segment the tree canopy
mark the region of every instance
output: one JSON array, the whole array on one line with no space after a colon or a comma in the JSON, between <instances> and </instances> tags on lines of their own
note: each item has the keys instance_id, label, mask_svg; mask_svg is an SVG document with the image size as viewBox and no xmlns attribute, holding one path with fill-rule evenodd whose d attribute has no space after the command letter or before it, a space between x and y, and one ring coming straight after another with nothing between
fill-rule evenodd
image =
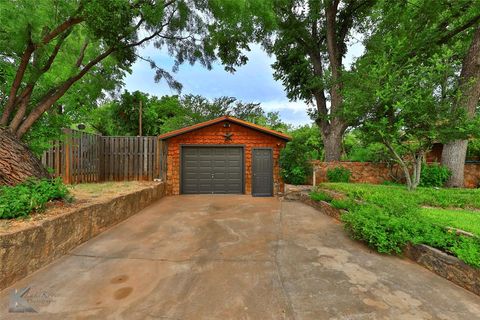
<instances>
[{"instance_id":1,"label":"tree canopy","mask_svg":"<svg viewBox=\"0 0 480 320\"><path fill-rule=\"evenodd\" d=\"M96 130L105 135L139 135L139 104L142 100L142 123L144 135L156 135L226 115L230 115L244 120L268 127L275 130L285 131L290 127L280 120L278 112L265 112L258 103L245 103L231 97L221 97L210 100L199 95L169 96L164 96L160 98L137 91L132 93L125 91L119 98L108 102L101 106L93 112L87 121Z\"/></svg>"},{"instance_id":2,"label":"tree canopy","mask_svg":"<svg viewBox=\"0 0 480 320\"><path fill-rule=\"evenodd\" d=\"M403 168L409 187L414 188L419 184L421 167L425 154L435 142L446 142L456 139L466 139L476 134L476 124L467 118L465 110L461 108L454 108L459 94L459 77L463 59L471 41L473 30L467 29L473 19L478 19L480 8L471 5L471 2L454 3L425 0L412 3L385 1L374 8L375 14L371 22L372 35L366 39L366 53L356 63L353 70L349 74L344 92L346 102L359 108L361 128L367 141L383 143L391 151L394 158Z\"/></svg>"}]
</instances>

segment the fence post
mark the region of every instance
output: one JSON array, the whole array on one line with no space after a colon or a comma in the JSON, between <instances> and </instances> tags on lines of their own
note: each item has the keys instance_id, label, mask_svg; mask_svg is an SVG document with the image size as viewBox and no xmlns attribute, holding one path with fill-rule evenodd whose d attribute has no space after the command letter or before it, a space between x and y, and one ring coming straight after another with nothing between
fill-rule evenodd
<instances>
[{"instance_id":1,"label":"fence post","mask_svg":"<svg viewBox=\"0 0 480 320\"><path fill-rule=\"evenodd\" d=\"M63 178L64 183L69 184L71 183L71 150L69 130L65 128L64 133L65 133L64 146L64 166L65 166Z\"/></svg>"},{"instance_id":2,"label":"fence post","mask_svg":"<svg viewBox=\"0 0 480 320\"><path fill-rule=\"evenodd\" d=\"M96 139L97 147L97 171L98 175L97 182L102 182L104 179L104 153L103 142L103 138L100 134Z\"/></svg>"},{"instance_id":3,"label":"fence post","mask_svg":"<svg viewBox=\"0 0 480 320\"><path fill-rule=\"evenodd\" d=\"M314 163L313 168L313 187L317 186L316 185L316 166Z\"/></svg>"},{"instance_id":4,"label":"fence post","mask_svg":"<svg viewBox=\"0 0 480 320\"><path fill-rule=\"evenodd\" d=\"M155 178L159 179L160 177L160 166L161 148L161 140L160 140L157 135L156 142L155 148L156 146L155 153Z\"/></svg>"}]
</instances>

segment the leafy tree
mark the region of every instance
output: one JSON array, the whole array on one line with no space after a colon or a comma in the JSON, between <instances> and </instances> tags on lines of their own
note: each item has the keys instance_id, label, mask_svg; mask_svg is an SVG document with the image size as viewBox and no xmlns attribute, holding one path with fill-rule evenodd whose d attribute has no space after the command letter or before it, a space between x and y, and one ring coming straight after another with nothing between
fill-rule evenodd
<instances>
[{"instance_id":1,"label":"leafy tree","mask_svg":"<svg viewBox=\"0 0 480 320\"><path fill-rule=\"evenodd\" d=\"M314 126L307 126L309 125L300 127L289 132L293 138L281 152L280 156L281 174L285 182L297 185L300 184L305 184L311 173L311 160L320 160L323 156L323 144L318 129Z\"/></svg>"},{"instance_id":2,"label":"leafy tree","mask_svg":"<svg viewBox=\"0 0 480 320\"><path fill-rule=\"evenodd\" d=\"M414 80L407 72L414 73L416 68L427 77L429 72L436 69L437 74L431 79L417 78L418 86L407 84L413 91L404 93L413 100L421 97L414 93L425 89L424 84L428 82L431 91L430 96L425 92L427 105L434 95L444 112L451 112L450 118L455 118L455 113L466 113L469 118L473 118L473 111L477 105L480 92L480 65L473 63L475 54L479 55L480 28L480 6L473 0L449 1L421 0L412 2L385 0L375 7L369 29L373 30L366 42L366 53L376 57L362 63L372 63L371 69L375 70L380 63L387 63L383 75L377 78L378 82L368 83L382 92L391 82L390 78L407 76ZM449 136L443 138L442 142L446 143L441 161L451 169L452 173L449 186L463 186L463 172L466 144L465 139L470 137L460 128ZM353 87L357 81L363 81L362 77L376 75L364 72L360 77L354 78ZM436 114L423 114L434 121ZM417 104L424 104L423 100L417 100ZM377 96L381 93L371 89ZM432 111L425 107L424 112ZM435 66L435 63L444 65ZM358 99L353 100L358 103Z\"/></svg>"},{"instance_id":3,"label":"leafy tree","mask_svg":"<svg viewBox=\"0 0 480 320\"><path fill-rule=\"evenodd\" d=\"M410 22L426 19L440 19L430 6L434 6L438 10L439 2L426 0L414 4L386 1L378 8L380 20L375 22L375 31L366 43L367 52L356 64L354 73L349 74L349 86L345 91L346 101L357 105L362 108L364 114L361 127L368 141L383 143L403 170L408 188L415 189L420 181L421 168L425 154L431 147L434 142L463 138L476 133L475 123L467 121L465 111L451 108L457 94L456 78L461 65L459 55L465 47L465 42L460 40L447 45L436 42L451 41L443 37L431 39L433 45L425 48L426 42L420 42L433 32ZM454 13L448 12L449 18ZM417 33L424 34L421 38ZM394 27L393 20L397 23Z\"/></svg>"},{"instance_id":4,"label":"leafy tree","mask_svg":"<svg viewBox=\"0 0 480 320\"><path fill-rule=\"evenodd\" d=\"M210 100L204 97L197 95L185 95L180 100L181 109L183 110L181 119L172 118L168 121L174 122L170 126L167 120L161 132L166 132L172 130L202 122L226 115L228 115L257 124L268 127L275 130L284 131L288 130L289 126L281 121L280 117L278 112L270 112L266 113L261 107L260 103L245 103L232 97L221 97Z\"/></svg>"},{"instance_id":5,"label":"leafy tree","mask_svg":"<svg viewBox=\"0 0 480 320\"><path fill-rule=\"evenodd\" d=\"M158 135L167 121L171 118L185 116L181 108L178 96L166 96L159 98L137 91L131 93L125 90L118 99L111 100L98 108L94 111L89 121L94 128L103 135L127 135L132 136L139 135L139 113L140 101L142 104L142 135Z\"/></svg>"},{"instance_id":6,"label":"leafy tree","mask_svg":"<svg viewBox=\"0 0 480 320\"><path fill-rule=\"evenodd\" d=\"M344 154L342 159L344 160L358 162L379 162L386 161L390 160L390 156L388 151L382 143L374 142L368 142L369 138L365 139L362 133L358 130L354 130L349 132L344 136L343 145L343 150Z\"/></svg>"},{"instance_id":7,"label":"leafy tree","mask_svg":"<svg viewBox=\"0 0 480 320\"><path fill-rule=\"evenodd\" d=\"M480 99L480 24L477 26L467 54L464 58L462 64L462 68L458 82L458 89L460 93L454 102L453 109L461 109L465 110L469 118L474 118ZM456 139L445 144L442 153L442 163L448 167L452 172L447 185L454 187L462 187L464 183L464 165L467 153L468 139ZM480 17L480 13L477 17Z\"/></svg>"},{"instance_id":8,"label":"leafy tree","mask_svg":"<svg viewBox=\"0 0 480 320\"><path fill-rule=\"evenodd\" d=\"M342 90L344 85L343 80L344 67L343 62L347 49L347 44L351 38L354 30L360 28L363 21L375 1L366 0L360 1L349 1L329 0L319 1L279 0L274 2L274 10L277 20L273 40L264 42L268 52L276 55L276 61L273 65L275 79L282 81L289 98L294 100L301 99L315 106L310 114L320 128L325 148L325 161L341 160L341 144L343 135L348 126L354 123L356 119L350 116L344 104Z\"/></svg>"},{"instance_id":9,"label":"leafy tree","mask_svg":"<svg viewBox=\"0 0 480 320\"><path fill-rule=\"evenodd\" d=\"M60 1L38 0L0 1L0 63L3 71L0 77L1 92L0 145L0 184L15 184L30 176L43 177L48 174L29 149L20 141L41 118L56 106L60 105L67 92L83 90L85 83L93 85L96 80L121 78L137 58L150 61L157 81L164 80L173 88L180 89L181 85L165 70L157 66L147 58L139 57L135 48L152 42L158 48L166 48L175 60L174 71L184 62L193 63L197 62L210 69L217 52L220 58L231 66L242 64L246 60L237 48L224 41L222 26L215 18L223 1L173 0L169 1L113 0L74 0ZM101 81L97 88L102 89L106 86ZM82 99L82 95L76 94L75 99Z\"/></svg>"},{"instance_id":10,"label":"leafy tree","mask_svg":"<svg viewBox=\"0 0 480 320\"><path fill-rule=\"evenodd\" d=\"M296 0L246 0L237 5L227 2L217 8L225 17L228 10L236 10L237 14L222 21L223 29L229 31L222 34L234 35L221 40L248 51L250 42L257 42L262 44L268 53L275 55L276 61L272 66L274 70L274 78L282 82L290 100L303 100L313 106L310 113L320 129L325 147L325 161L340 160L342 137L348 126L356 123L355 113L350 110L356 105L345 105L342 92L344 84L343 75L345 71L343 62L347 49L347 45L355 31L361 31L364 20L368 19L368 15L375 0L324 0L318 1ZM230 52L234 57L236 52Z\"/></svg>"},{"instance_id":11,"label":"leafy tree","mask_svg":"<svg viewBox=\"0 0 480 320\"><path fill-rule=\"evenodd\" d=\"M156 135L219 117L225 115L229 115L277 130L284 131L288 130L289 126L282 122L277 111L266 113L258 103L244 103L230 97L222 97L211 100L198 95L172 96L164 96L160 98L136 91L132 93L126 91L118 98L108 102L94 111L89 121L94 128L103 135L138 135L139 129L139 102L142 101L143 134L148 135Z\"/></svg>"}]
</instances>

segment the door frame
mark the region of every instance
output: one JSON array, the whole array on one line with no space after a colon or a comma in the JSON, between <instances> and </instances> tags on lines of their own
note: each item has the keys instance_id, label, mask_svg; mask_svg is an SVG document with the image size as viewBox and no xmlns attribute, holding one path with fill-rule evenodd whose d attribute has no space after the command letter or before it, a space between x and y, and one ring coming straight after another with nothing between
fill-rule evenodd
<instances>
[{"instance_id":1,"label":"door frame","mask_svg":"<svg viewBox=\"0 0 480 320\"><path fill-rule=\"evenodd\" d=\"M269 197L274 196L274 166L273 151L273 147L253 147L251 153L251 190L252 196L257 197ZM271 175L272 179L271 180L271 194L267 195L263 194L257 195L255 195L254 188L254 151L256 150L270 150L271 170L272 170Z\"/></svg>"},{"instance_id":2,"label":"door frame","mask_svg":"<svg viewBox=\"0 0 480 320\"><path fill-rule=\"evenodd\" d=\"M245 144L179 144L179 167L180 165L179 172L179 193L184 195L183 188L183 178L184 172L183 174L184 169L183 162L184 164L183 149L185 147L190 147L221 148L219 147L228 148L242 148L242 193L240 194L245 194L246 177L245 174Z\"/></svg>"}]
</instances>

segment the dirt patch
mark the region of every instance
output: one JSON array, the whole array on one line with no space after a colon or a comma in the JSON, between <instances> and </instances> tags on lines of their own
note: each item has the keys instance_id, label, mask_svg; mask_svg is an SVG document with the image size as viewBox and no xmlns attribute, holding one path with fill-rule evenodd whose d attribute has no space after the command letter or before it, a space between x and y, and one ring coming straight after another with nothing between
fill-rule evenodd
<instances>
[{"instance_id":1,"label":"dirt patch","mask_svg":"<svg viewBox=\"0 0 480 320\"><path fill-rule=\"evenodd\" d=\"M54 201L47 204L46 210L39 212L32 213L27 217L15 219L0 219L0 235L28 228L39 225L42 221L59 215L68 213L94 204L106 202L114 198L147 188L148 187L158 184L157 182L149 182L130 181L126 182L118 182L96 183L72 185L67 186L73 198L73 202Z\"/></svg>"}]
</instances>

